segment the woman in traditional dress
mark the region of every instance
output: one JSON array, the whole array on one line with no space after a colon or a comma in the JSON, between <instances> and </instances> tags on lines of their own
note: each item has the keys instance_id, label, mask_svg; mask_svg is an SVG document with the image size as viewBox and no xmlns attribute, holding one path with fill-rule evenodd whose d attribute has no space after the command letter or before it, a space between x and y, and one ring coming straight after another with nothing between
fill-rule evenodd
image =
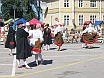
<instances>
[{"instance_id":1,"label":"woman in traditional dress","mask_svg":"<svg viewBox=\"0 0 104 78\"><path fill-rule=\"evenodd\" d=\"M30 44L33 48L32 49L34 56L35 54L35 60L37 66L38 64L38 55L41 61L40 65L41 64L43 63L43 59L41 53L41 44L43 40L43 35L41 30L40 29L41 26L38 22L35 27L34 25L34 27L33 31L32 31L30 36L33 36L31 38L33 39L30 40Z\"/></svg>"},{"instance_id":2,"label":"woman in traditional dress","mask_svg":"<svg viewBox=\"0 0 104 78\"><path fill-rule=\"evenodd\" d=\"M12 26L13 26L13 22L11 22L9 26L9 30L8 33L5 44L5 48L9 48L10 50L9 54L10 56L13 55L12 50L15 49L16 45L15 36L15 31Z\"/></svg>"},{"instance_id":3,"label":"woman in traditional dress","mask_svg":"<svg viewBox=\"0 0 104 78\"><path fill-rule=\"evenodd\" d=\"M61 47L64 42L63 40L62 33L62 27L59 26L61 25L57 25L55 30L54 33L55 36L54 41L54 45L55 43L58 47L58 51L61 51Z\"/></svg>"},{"instance_id":4,"label":"woman in traditional dress","mask_svg":"<svg viewBox=\"0 0 104 78\"><path fill-rule=\"evenodd\" d=\"M18 69L19 68L23 67L23 65L20 65L20 60L23 60L24 62L25 68L30 69L31 69L30 65L29 67L26 61L27 60L25 59L29 57L32 56L31 50L30 46L28 42L28 39L27 39L29 35L29 33L25 31L22 27L22 22L20 21L19 20L18 25L19 26L16 33L16 57L18 65Z\"/></svg>"},{"instance_id":5,"label":"woman in traditional dress","mask_svg":"<svg viewBox=\"0 0 104 78\"><path fill-rule=\"evenodd\" d=\"M82 41L86 44L87 44L89 49L92 48L92 44L96 42L98 37L97 32L93 27L92 24L89 24L89 27L85 29L82 33Z\"/></svg>"}]
</instances>

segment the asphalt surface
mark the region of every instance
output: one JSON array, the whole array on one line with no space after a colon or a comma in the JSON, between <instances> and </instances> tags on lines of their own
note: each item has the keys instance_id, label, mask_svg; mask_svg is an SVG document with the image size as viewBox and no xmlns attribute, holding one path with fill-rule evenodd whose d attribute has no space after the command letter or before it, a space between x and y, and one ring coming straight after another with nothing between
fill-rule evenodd
<instances>
[{"instance_id":1,"label":"asphalt surface","mask_svg":"<svg viewBox=\"0 0 104 78\"><path fill-rule=\"evenodd\" d=\"M48 51L43 50L42 53L44 60L44 61L43 65L38 65L37 67L34 63L35 58L34 55L31 57L30 57L27 59L28 65L32 67L32 69L26 69L25 67L23 68L18 68L17 65L16 61L14 60L15 56L16 55L12 56L8 55L10 50L5 48L4 49L4 45L0 45L0 78L104 78L104 43L97 43L93 44L93 49L81 48L81 43L66 43L61 47L62 49L62 51L57 51L57 46L53 44L50 46L50 50ZM16 51L14 50L13 50L14 52ZM16 67L15 65L16 63Z\"/></svg>"}]
</instances>

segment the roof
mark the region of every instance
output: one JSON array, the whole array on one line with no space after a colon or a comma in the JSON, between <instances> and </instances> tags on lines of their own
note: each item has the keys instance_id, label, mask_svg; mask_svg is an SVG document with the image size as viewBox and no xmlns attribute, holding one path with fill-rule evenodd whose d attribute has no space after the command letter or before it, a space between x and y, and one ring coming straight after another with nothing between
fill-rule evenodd
<instances>
[{"instance_id":1,"label":"roof","mask_svg":"<svg viewBox=\"0 0 104 78\"><path fill-rule=\"evenodd\" d=\"M103 23L103 21L95 21L94 26L95 26L99 25Z\"/></svg>"},{"instance_id":2,"label":"roof","mask_svg":"<svg viewBox=\"0 0 104 78\"><path fill-rule=\"evenodd\" d=\"M84 25L88 25L92 22L90 21L86 21L85 20Z\"/></svg>"},{"instance_id":3,"label":"roof","mask_svg":"<svg viewBox=\"0 0 104 78\"><path fill-rule=\"evenodd\" d=\"M4 20L4 24L7 24L11 22L14 22L14 18L11 18L9 19L5 21ZM19 19L20 18L15 18L15 21Z\"/></svg>"}]
</instances>

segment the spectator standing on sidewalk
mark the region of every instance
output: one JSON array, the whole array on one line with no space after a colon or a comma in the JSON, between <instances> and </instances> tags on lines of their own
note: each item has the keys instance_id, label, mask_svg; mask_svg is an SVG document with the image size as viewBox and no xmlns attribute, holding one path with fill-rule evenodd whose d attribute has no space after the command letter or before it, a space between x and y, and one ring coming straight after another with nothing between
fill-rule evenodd
<instances>
[{"instance_id":1,"label":"spectator standing on sidewalk","mask_svg":"<svg viewBox=\"0 0 104 78\"><path fill-rule=\"evenodd\" d=\"M19 20L18 25L19 26L16 33L16 57L18 65L18 69L19 68L23 67L23 65L20 65L20 60L23 60L24 62L24 64L27 69L31 69L30 65L29 67L26 61L26 58L30 57L31 56L32 56L30 45L29 45L27 37L29 36L29 33L25 31L22 27L22 22L20 21Z\"/></svg>"}]
</instances>

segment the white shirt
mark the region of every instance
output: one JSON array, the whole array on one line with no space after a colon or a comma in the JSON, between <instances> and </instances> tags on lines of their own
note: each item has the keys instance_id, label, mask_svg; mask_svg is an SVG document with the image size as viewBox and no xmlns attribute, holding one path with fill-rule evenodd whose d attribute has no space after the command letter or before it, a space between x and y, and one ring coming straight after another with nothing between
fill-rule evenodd
<instances>
[{"instance_id":1,"label":"white shirt","mask_svg":"<svg viewBox=\"0 0 104 78\"><path fill-rule=\"evenodd\" d=\"M55 35L59 32L62 32L62 27L58 26L58 28L57 26L54 32L54 36Z\"/></svg>"},{"instance_id":2,"label":"white shirt","mask_svg":"<svg viewBox=\"0 0 104 78\"><path fill-rule=\"evenodd\" d=\"M29 29L26 27L24 30L27 32L29 32Z\"/></svg>"},{"instance_id":3,"label":"white shirt","mask_svg":"<svg viewBox=\"0 0 104 78\"><path fill-rule=\"evenodd\" d=\"M99 29L101 34L103 31L102 32L103 28L104 27L99 27L98 25L98 31Z\"/></svg>"},{"instance_id":4,"label":"white shirt","mask_svg":"<svg viewBox=\"0 0 104 78\"><path fill-rule=\"evenodd\" d=\"M39 37L42 42L43 40L43 35L41 30L39 29L35 29L37 30L33 30L33 39L37 39L37 41Z\"/></svg>"},{"instance_id":5,"label":"white shirt","mask_svg":"<svg viewBox=\"0 0 104 78\"><path fill-rule=\"evenodd\" d=\"M84 33L88 32L88 33L92 32L96 32L96 31L93 27L89 27L85 29L82 33Z\"/></svg>"},{"instance_id":6,"label":"white shirt","mask_svg":"<svg viewBox=\"0 0 104 78\"><path fill-rule=\"evenodd\" d=\"M42 42L43 40L43 35L41 30L39 29L35 29L37 30L30 30L29 32L29 36L33 36L34 37L30 39L30 45L33 46L35 45L35 41L39 40L38 39L39 37Z\"/></svg>"}]
</instances>

